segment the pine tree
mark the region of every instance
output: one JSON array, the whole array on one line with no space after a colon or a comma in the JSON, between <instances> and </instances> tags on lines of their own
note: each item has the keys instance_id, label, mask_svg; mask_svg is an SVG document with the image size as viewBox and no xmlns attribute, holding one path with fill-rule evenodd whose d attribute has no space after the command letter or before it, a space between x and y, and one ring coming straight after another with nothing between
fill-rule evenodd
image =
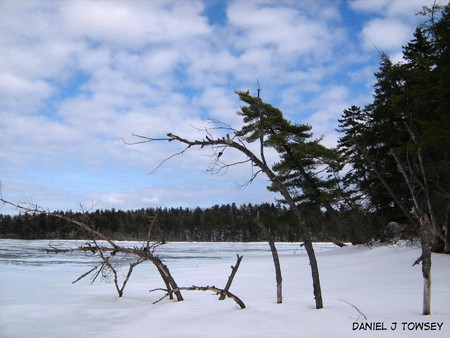
<instances>
[{"instance_id":1,"label":"pine tree","mask_svg":"<svg viewBox=\"0 0 450 338\"><path fill-rule=\"evenodd\" d=\"M342 227L338 214L331 204L340 197L338 186L339 178L337 173L341 169L338 152L334 149L327 148L320 143L321 139L314 139L311 131L312 127L306 124L294 124L285 118L280 110L262 101L261 97L253 97L247 92L238 92L240 99L249 105L241 108L241 115L245 124L237 135L244 138L249 143L259 140L261 147L261 156L265 161L263 147L270 147L275 149L280 157L280 161L271 168L276 172L279 178L288 189L297 204L309 210L311 206L319 207L325 207L335 225ZM269 190L278 191L277 185L272 182ZM325 235L329 235L330 229L326 229Z\"/></svg>"}]
</instances>

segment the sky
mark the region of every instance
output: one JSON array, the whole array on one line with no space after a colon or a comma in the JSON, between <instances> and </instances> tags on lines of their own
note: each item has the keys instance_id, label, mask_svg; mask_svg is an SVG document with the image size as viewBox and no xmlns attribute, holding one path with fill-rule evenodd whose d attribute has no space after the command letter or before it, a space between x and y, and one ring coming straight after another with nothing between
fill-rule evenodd
<instances>
[{"instance_id":1,"label":"sky","mask_svg":"<svg viewBox=\"0 0 450 338\"><path fill-rule=\"evenodd\" d=\"M416 14L423 5L431 5L435 0L356 0L240 1L198 0L174 1L168 0L78 1L0 0L0 177L2 198L15 203L31 202L49 210L132 209L152 207L208 207L217 204L272 203L281 197L266 190L268 179L260 175L250 186L240 187L251 177L250 165L233 166L225 175L213 175L205 170L211 162L210 151L192 149L161 164L164 160L184 148L164 141L129 146L138 140L133 134L162 138L169 132L191 138L200 138L209 119L218 120L239 129L242 123L237 113L241 105L235 90L248 90L255 96L259 81L262 99L280 109L291 122L311 124L314 136L322 136L324 145L335 146L339 136L335 130L343 110L353 105L364 106L370 102L381 50L394 60L401 61L402 48L412 37L414 29L425 18ZM239 159L239 155L228 151L222 158L230 163ZM0 213L14 213L10 207L3 206ZM276 162L276 154L268 153L271 163Z\"/></svg>"}]
</instances>

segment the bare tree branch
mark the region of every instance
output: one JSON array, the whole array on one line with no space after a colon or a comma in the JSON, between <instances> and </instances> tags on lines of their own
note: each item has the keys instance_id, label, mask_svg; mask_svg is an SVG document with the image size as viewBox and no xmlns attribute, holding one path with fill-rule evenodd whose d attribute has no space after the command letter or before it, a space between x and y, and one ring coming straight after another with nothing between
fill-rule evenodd
<instances>
[{"instance_id":1,"label":"bare tree branch","mask_svg":"<svg viewBox=\"0 0 450 338\"><path fill-rule=\"evenodd\" d=\"M238 137L228 137L217 138L219 137L212 138L210 132L206 134L205 139L199 140L190 140L171 133L167 133L167 139L159 139L170 142L176 141L186 146L185 151L192 147L209 147L215 151L217 150L217 147L228 147L233 148L244 154L253 165L259 168L258 172L252 176L251 180L253 180L259 172L263 172L274 184L282 195L293 211L297 219L299 227L303 234L305 248L309 258L313 282L313 291L317 310L323 308L323 304L317 260L315 256L310 230L304 218L302 213L296 204L288 189L279 178L272 170L263 159L258 158L251 150L247 148L243 141ZM217 153L217 158L224 154ZM148 137L147 140L157 140Z\"/></svg>"},{"instance_id":2,"label":"bare tree branch","mask_svg":"<svg viewBox=\"0 0 450 338\"><path fill-rule=\"evenodd\" d=\"M190 148L188 147L185 148L185 149L177 153L173 154L166 158L153 169L149 174L150 175L151 175L155 172L165 163L171 159L177 156L182 155Z\"/></svg>"},{"instance_id":3,"label":"bare tree branch","mask_svg":"<svg viewBox=\"0 0 450 338\"><path fill-rule=\"evenodd\" d=\"M244 303L239 297L228 291L218 288L214 286L196 286L194 285L190 287L180 287L179 290L190 291L211 291L217 294L223 294L227 297L232 299L239 305L242 310L246 307ZM174 290L168 290L162 289L158 288L160 289L153 289L148 292L159 291L165 291L167 292L163 297L152 303L155 304L169 296L170 294L174 292Z\"/></svg>"},{"instance_id":4,"label":"bare tree branch","mask_svg":"<svg viewBox=\"0 0 450 338\"><path fill-rule=\"evenodd\" d=\"M224 300L227 292L228 292L230 288L236 273L240 265L243 256L239 256L239 254L237 254L237 260L235 265L233 266L231 266L232 271L229 277L226 285L224 289L224 292L220 294L219 300Z\"/></svg>"}]
</instances>

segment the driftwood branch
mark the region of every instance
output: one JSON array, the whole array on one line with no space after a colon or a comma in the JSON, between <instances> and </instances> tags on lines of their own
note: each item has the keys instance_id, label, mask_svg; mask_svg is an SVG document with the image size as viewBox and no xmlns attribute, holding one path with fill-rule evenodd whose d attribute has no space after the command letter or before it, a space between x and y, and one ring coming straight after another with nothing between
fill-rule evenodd
<instances>
[{"instance_id":1,"label":"driftwood branch","mask_svg":"<svg viewBox=\"0 0 450 338\"><path fill-rule=\"evenodd\" d=\"M102 261L101 263L100 263L96 266L94 267L90 270L80 276L74 281L71 283L74 284L88 275L94 271L99 267L104 264L103 263Z\"/></svg>"},{"instance_id":2,"label":"driftwood branch","mask_svg":"<svg viewBox=\"0 0 450 338\"><path fill-rule=\"evenodd\" d=\"M183 299L178 287L169 270L153 252L163 242L150 245L148 239L146 244L140 248L135 247L133 248L119 246L115 242L98 230L84 222L56 213L49 212L40 207L30 202L26 203L27 206L10 202L3 199L0 189L0 202L14 207L27 213L35 213L58 218L66 221L86 231L93 239L94 247L89 243L76 249L71 248L67 249L61 249L52 247L44 250L48 253L61 253L75 251L91 252L100 256L102 262L78 278L74 283L85 277L96 270L99 269L93 277L94 281L101 272L102 274L107 266L114 275L114 282L119 295L123 294L123 290L131 274L134 267L144 261L150 261L154 264L161 276L165 284L167 289L171 289L176 296L178 301L182 301ZM117 273L110 262L110 258L117 252L125 254L132 254L138 257L136 261L130 265L126 279L120 288L117 283ZM111 247L98 245L96 241L99 239L107 243ZM112 253L107 257L102 254L108 252ZM155 221L155 217L149 226L152 227Z\"/></svg>"},{"instance_id":3,"label":"driftwood branch","mask_svg":"<svg viewBox=\"0 0 450 338\"><path fill-rule=\"evenodd\" d=\"M97 246L86 245L75 248L62 249L58 248L43 249L48 253L63 253L76 251L97 253L101 256L104 252L108 252L112 253L108 257L104 256L102 258L102 262L78 278L74 283L100 268L96 275L93 276L94 280L102 272L105 267L108 267L114 275L114 268L109 262L109 257L114 255L117 253L137 255L139 257L135 262L130 264L127 276L122 287L118 287L117 281L114 280L115 285L120 297L127 282L131 275L133 268L139 264L143 263L145 261L150 261L154 264L161 276L165 284L167 289L175 290L170 296L176 295L178 301L182 301L183 298L175 281L166 265L163 264L159 257L155 256L153 252L155 248L162 244L162 241L151 245L147 251L147 245L140 247L136 247L132 248L119 246L111 247L97 245Z\"/></svg>"},{"instance_id":4,"label":"driftwood branch","mask_svg":"<svg viewBox=\"0 0 450 338\"><path fill-rule=\"evenodd\" d=\"M237 260L235 266L231 266L232 271L229 277L226 285L224 289L224 292L220 294L219 300L224 300L226 296L226 294L229 290L230 288L236 273L242 260L243 256L239 256L239 254L237 254Z\"/></svg>"},{"instance_id":5,"label":"driftwood branch","mask_svg":"<svg viewBox=\"0 0 450 338\"><path fill-rule=\"evenodd\" d=\"M121 297L123 294L124 289L127 284L128 281L131 276L134 267L144 262L145 261L139 258L134 262L129 264L128 272L122 284L122 286L120 289L118 288L119 296ZM118 287L118 286L116 282L116 287Z\"/></svg>"},{"instance_id":6,"label":"driftwood branch","mask_svg":"<svg viewBox=\"0 0 450 338\"><path fill-rule=\"evenodd\" d=\"M194 285L190 287L182 287L178 288L178 290L189 291L211 291L215 293L216 294L223 294L227 297L232 299L239 305L242 310L246 307L243 301L237 296L230 292L223 289L218 288L214 286L196 286ZM159 288L157 289L153 289L148 292L159 291L165 291L166 293L165 295L153 303L154 304L155 304L168 297L177 290L168 290Z\"/></svg>"}]
</instances>

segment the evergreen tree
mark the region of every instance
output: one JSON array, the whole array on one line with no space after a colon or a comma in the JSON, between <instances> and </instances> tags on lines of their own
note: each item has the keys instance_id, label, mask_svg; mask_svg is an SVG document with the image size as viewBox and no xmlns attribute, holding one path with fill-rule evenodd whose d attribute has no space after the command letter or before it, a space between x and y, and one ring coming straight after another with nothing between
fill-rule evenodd
<instances>
[{"instance_id":1,"label":"evergreen tree","mask_svg":"<svg viewBox=\"0 0 450 338\"><path fill-rule=\"evenodd\" d=\"M295 201L300 207L303 203L303 210L308 210L311 206L317 208L324 207L327 211L335 225L343 227L337 212L331 204L337 203L341 195L338 187L339 179L338 172L341 168L338 151L328 148L320 143L321 139L314 139L311 131L312 127L306 124L296 124L289 121L285 118L280 110L262 101L260 97L253 97L247 92L237 92L241 100L249 105L241 108L239 115L243 116L244 125L237 135L244 138L249 143L259 140L261 147L261 157L265 162L263 147L269 147L274 148L280 156L280 161L271 168L276 172L279 178L289 190ZM277 185L272 182L269 190L278 191ZM323 232L329 235L330 228Z\"/></svg>"},{"instance_id":2,"label":"evergreen tree","mask_svg":"<svg viewBox=\"0 0 450 338\"><path fill-rule=\"evenodd\" d=\"M377 81L375 85L374 100L362 110L355 107L346 110L340 122L340 131L344 134L339 141L339 149L352 167L351 172L345 177L347 186L353 186L367 196L371 207L376 209L384 222L398 220L418 224L419 216L414 220L409 211L414 207L418 213L429 217L433 236L433 250L450 251L448 229L450 213L450 163L449 158L450 130L449 99L450 95L449 76L450 62L448 49L450 32L449 5L441 7L435 6L431 9L424 9L424 14L430 14L430 19L415 30L414 37L404 48L404 61L394 65L384 53L381 58L380 69L376 74Z\"/></svg>"}]
</instances>

